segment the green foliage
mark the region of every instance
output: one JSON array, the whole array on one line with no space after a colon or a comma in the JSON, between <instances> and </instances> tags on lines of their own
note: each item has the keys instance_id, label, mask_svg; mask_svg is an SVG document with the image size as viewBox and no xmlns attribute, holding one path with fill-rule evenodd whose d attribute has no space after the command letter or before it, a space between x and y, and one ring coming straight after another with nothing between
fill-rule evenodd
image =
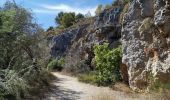
<instances>
[{"instance_id":1,"label":"green foliage","mask_svg":"<svg viewBox=\"0 0 170 100\"><path fill-rule=\"evenodd\" d=\"M103 5L98 5L97 10L96 8L95 14L98 15L103 11Z\"/></svg>"},{"instance_id":2,"label":"green foliage","mask_svg":"<svg viewBox=\"0 0 170 100\"><path fill-rule=\"evenodd\" d=\"M65 28L72 26L75 21L75 13L65 13L62 18L61 23Z\"/></svg>"},{"instance_id":3,"label":"green foliage","mask_svg":"<svg viewBox=\"0 0 170 100\"><path fill-rule=\"evenodd\" d=\"M3 74L2 74L4 77L3 81L0 82L0 97L5 97L6 95L7 99L10 95L16 96L16 99L18 100L22 99L20 98L22 94L26 93L28 88L27 81L25 81L25 79L19 75L19 73L13 70L4 70L3 72L1 71Z\"/></svg>"},{"instance_id":4,"label":"green foliage","mask_svg":"<svg viewBox=\"0 0 170 100\"><path fill-rule=\"evenodd\" d=\"M61 71L62 70L65 63L65 60L62 58L58 60L55 59L50 62L47 66L49 70L51 70L55 69L59 71Z\"/></svg>"},{"instance_id":5,"label":"green foliage","mask_svg":"<svg viewBox=\"0 0 170 100\"><path fill-rule=\"evenodd\" d=\"M123 4L123 2L127 0L124 0L123 1L122 3L122 0L118 0L114 0L112 4L112 6L119 6Z\"/></svg>"},{"instance_id":6,"label":"green foliage","mask_svg":"<svg viewBox=\"0 0 170 100\"><path fill-rule=\"evenodd\" d=\"M97 83L100 85L109 85L114 83L115 82L120 80L121 78L119 70L120 70L119 66L121 61L122 55L121 49L120 47L115 49L110 50L107 43L106 43L102 45L97 45L94 47L95 59L96 63L97 77L96 76L97 80Z\"/></svg>"},{"instance_id":7,"label":"green foliage","mask_svg":"<svg viewBox=\"0 0 170 100\"><path fill-rule=\"evenodd\" d=\"M79 74L78 76L78 80L82 82L93 84L96 84L97 83L96 76L97 78L96 73L97 72L85 72L87 73Z\"/></svg>"},{"instance_id":8,"label":"green foliage","mask_svg":"<svg viewBox=\"0 0 170 100\"><path fill-rule=\"evenodd\" d=\"M62 24L61 21L64 14L64 12L60 12L59 14L58 12L58 15L55 19L56 23L60 25Z\"/></svg>"},{"instance_id":9,"label":"green foliage","mask_svg":"<svg viewBox=\"0 0 170 100\"><path fill-rule=\"evenodd\" d=\"M11 97L15 100L15 99L19 100L25 95L29 92L29 90L39 86L37 85L40 83L44 83L46 80L44 76L45 75L47 75L45 70L46 62L47 60L48 62L48 56L45 54L49 54L48 48L47 50L46 47L46 40L44 39L43 30L40 26L33 21L32 13L23 8L18 6L13 3L7 2L2 8L1 6L0 15L0 97L2 100ZM43 72L44 74L41 73Z\"/></svg>"},{"instance_id":10,"label":"green foliage","mask_svg":"<svg viewBox=\"0 0 170 100\"><path fill-rule=\"evenodd\" d=\"M126 4L130 2L130 0L123 0L123 4Z\"/></svg>"},{"instance_id":11,"label":"green foliage","mask_svg":"<svg viewBox=\"0 0 170 100\"><path fill-rule=\"evenodd\" d=\"M84 15L80 13L76 15L76 20L78 20L84 18Z\"/></svg>"},{"instance_id":12,"label":"green foliage","mask_svg":"<svg viewBox=\"0 0 170 100\"><path fill-rule=\"evenodd\" d=\"M13 18L16 13L16 11L14 10L10 10L8 11L0 11L0 14L1 26L0 30L1 34L5 32L11 32L13 28L13 24L14 24Z\"/></svg>"},{"instance_id":13,"label":"green foliage","mask_svg":"<svg viewBox=\"0 0 170 100\"><path fill-rule=\"evenodd\" d=\"M108 4L104 6L106 7L103 9L108 9L112 7L112 5Z\"/></svg>"},{"instance_id":14,"label":"green foliage","mask_svg":"<svg viewBox=\"0 0 170 100\"><path fill-rule=\"evenodd\" d=\"M56 18L55 19L56 23L59 24L59 25L65 27L63 28L67 28L73 25L76 21L77 20L82 19L80 18L84 18L84 15L79 13L79 14L76 15L74 12L64 13L65 12L60 12Z\"/></svg>"}]
</instances>

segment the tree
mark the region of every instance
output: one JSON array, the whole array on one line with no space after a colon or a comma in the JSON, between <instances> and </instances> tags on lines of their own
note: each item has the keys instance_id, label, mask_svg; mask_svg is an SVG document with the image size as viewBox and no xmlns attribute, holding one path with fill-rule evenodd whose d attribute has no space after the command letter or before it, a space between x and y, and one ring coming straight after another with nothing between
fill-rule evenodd
<instances>
[{"instance_id":1,"label":"tree","mask_svg":"<svg viewBox=\"0 0 170 100\"><path fill-rule=\"evenodd\" d=\"M21 100L21 95L25 95L28 91L28 87L34 87L31 85L36 82L40 82L45 81L45 79L44 75L47 75L44 69L46 64L44 63L48 61L48 55L47 57L48 52L46 52L46 41L44 38L44 34L43 36L44 31L40 26L33 21L33 18L32 13L27 10L26 9L16 5L15 3L8 2L1 8L0 13L0 99L4 100L8 99L9 96L16 100Z\"/></svg>"},{"instance_id":2,"label":"tree","mask_svg":"<svg viewBox=\"0 0 170 100\"><path fill-rule=\"evenodd\" d=\"M97 10L96 8L95 14L98 15L103 11L103 5L98 5Z\"/></svg>"},{"instance_id":3,"label":"tree","mask_svg":"<svg viewBox=\"0 0 170 100\"><path fill-rule=\"evenodd\" d=\"M60 25L61 25L61 21L64 14L64 12L60 12L60 14L59 12L55 19L55 22Z\"/></svg>"},{"instance_id":4,"label":"tree","mask_svg":"<svg viewBox=\"0 0 170 100\"><path fill-rule=\"evenodd\" d=\"M57 24L60 24L58 25L62 26L66 28L72 26L76 19L76 16L74 12L64 13L62 12L61 11L55 19Z\"/></svg>"},{"instance_id":5,"label":"tree","mask_svg":"<svg viewBox=\"0 0 170 100\"><path fill-rule=\"evenodd\" d=\"M126 4L130 2L130 0L122 0L123 4Z\"/></svg>"},{"instance_id":6,"label":"tree","mask_svg":"<svg viewBox=\"0 0 170 100\"><path fill-rule=\"evenodd\" d=\"M75 21L75 13L64 13L64 14L61 21L62 25L66 28L72 26Z\"/></svg>"},{"instance_id":7,"label":"tree","mask_svg":"<svg viewBox=\"0 0 170 100\"><path fill-rule=\"evenodd\" d=\"M51 26L47 29L47 33L49 31L54 31L54 27L52 26Z\"/></svg>"},{"instance_id":8,"label":"tree","mask_svg":"<svg viewBox=\"0 0 170 100\"><path fill-rule=\"evenodd\" d=\"M84 18L84 15L80 13L76 15L76 20Z\"/></svg>"},{"instance_id":9,"label":"tree","mask_svg":"<svg viewBox=\"0 0 170 100\"><path fill-rule=\"evenodd\" d=\"M108 9L112 7L110 4L105 5L105 8L103 9Z\"/></svg>"},{"instance_id":10,"label":"tree","mask_svg":"<svg viewBox=\"0 0 170 100\"><path fill-rule=\"evenodd\" d=\"M115 0L112 4L112 6L118 6L122 5L123 1L128 1L126 0L121 1L123 0Z\"/></svg>"}]
</instances>

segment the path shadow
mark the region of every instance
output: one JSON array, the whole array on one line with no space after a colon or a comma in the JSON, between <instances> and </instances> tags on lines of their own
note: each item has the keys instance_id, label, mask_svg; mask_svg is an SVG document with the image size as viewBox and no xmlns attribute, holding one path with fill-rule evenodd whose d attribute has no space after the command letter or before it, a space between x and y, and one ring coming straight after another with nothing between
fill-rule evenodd
<instances>
[{"instance_id":1,"label":"path shadow","mask_svg":"<svg viewBox=\"0 0 170 100\"><path fill-rule=\"evenodd\" d=\"M79 92L68 89L63 89L62 87L52 84L51 85L48 89L46 89L42 95L37 99L35 100L76 100L80 99L80 95L84 93L83 92ZM58 79L57 77L53 82L58 83L63 83L63 81L67 80L63 78Z\"/></svg>"}]
</instances>

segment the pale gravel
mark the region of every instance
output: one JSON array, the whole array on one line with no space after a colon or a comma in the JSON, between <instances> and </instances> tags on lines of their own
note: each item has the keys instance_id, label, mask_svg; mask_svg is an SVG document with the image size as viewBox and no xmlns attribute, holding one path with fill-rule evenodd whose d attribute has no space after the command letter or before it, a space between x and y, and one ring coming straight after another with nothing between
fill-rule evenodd
<instances>
[{"instance_id":1,"label":"pale gravel","mask_svg":"<svg viewBox=\"0 0 170 100\"><path fill-rule=\"evenodd\" d=\"M83 83L79 82L77 78L64 75L61 74L56 72L51 73L56 77L57 77L57 80L52 82L53 88L52 86L52 91L44 95L46 96L40 100L165 100L160 98L159 98L151 96L152 95L142 95L131 93L133 94L126 94L128 93L112 90L111 88L107 87L99 87L88 84Z\"/></svg>"}]
</instances>

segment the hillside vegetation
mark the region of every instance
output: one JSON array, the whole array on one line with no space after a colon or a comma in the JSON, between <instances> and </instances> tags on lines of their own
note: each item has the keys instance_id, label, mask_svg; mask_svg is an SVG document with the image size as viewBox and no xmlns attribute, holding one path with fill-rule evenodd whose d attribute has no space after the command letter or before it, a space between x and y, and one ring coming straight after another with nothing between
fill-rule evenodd
<instances>
[{"instance_id":1,"label":"hillside vegetation","mask_svg":"<svg viewBox=\"0 0 170 100\"><path fill-rule=\"evenodd\" d=\"M48 82L48 77L49 73L46 69L46 65L48 61L49 54L49 50L47 47L46 40L44 36L43 37L44 32L42 28L37 24L33 20L32 14L29 11L22 7L10 2L6 2L2 8L0 10L0 98L1 100L8 99L15 100L20 100L26 96L28 96L31 91L33 91L39 87L43 84L47 84Z\"/></svg>"}]
</instances>

